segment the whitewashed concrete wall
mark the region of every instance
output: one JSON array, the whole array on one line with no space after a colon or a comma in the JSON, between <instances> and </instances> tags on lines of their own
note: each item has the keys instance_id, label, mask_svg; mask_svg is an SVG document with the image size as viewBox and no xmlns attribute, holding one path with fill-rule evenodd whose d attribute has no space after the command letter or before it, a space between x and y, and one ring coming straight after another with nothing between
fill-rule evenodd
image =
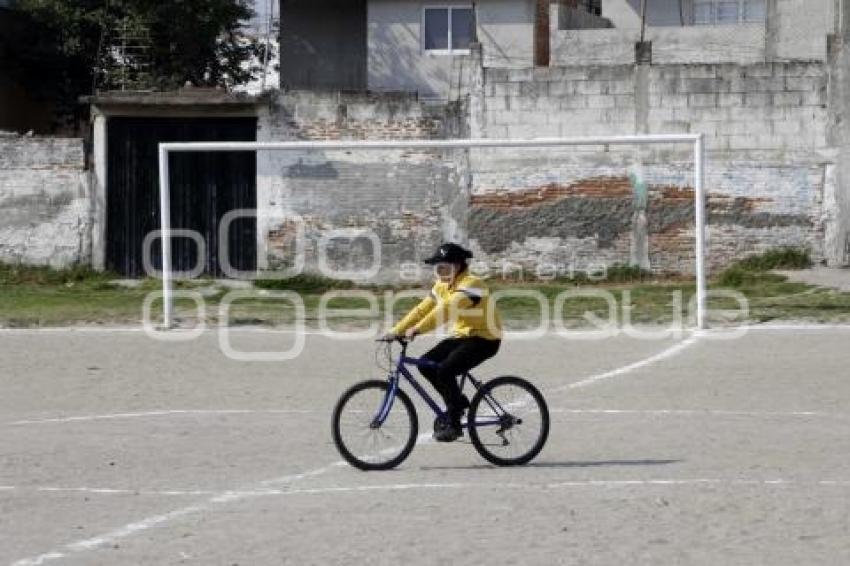
<instances>
[{"instance_id":1,"label":"whitewashed concrete wall","mask_svg":"<svg viewBox=\"0 0 850 566\"><path fill-rule=\"evenodd\" d=\"M685 63L697 64L714 63L726 63L751 64L764 62L766 54L765 45L766 32L764 24L739 24L724 26L654 27L646 34L647 40L652 42L652 62L656 64Z\"/></svg>"},{"instance_id":2,"label":"whitewashed concrete wall","mask_svg":"<svg viewBox=\"0 0 850 566\"><path fill-rule=\"evenodd\" d=\"M370 0L368 4L368 84L371 91L417 91L422 98L447 99L451 88L459 81L452 69L457 72L457 56L427 53L424 49L421 26L424 6L447 5L469 6L471 2L456 0L435 3L422 0ZM533 63L533 39L534 5L532 0L485 0L477 2L478 32L485 56L485 65L503 67L530 67Z\"/></svg>"},{"instance_id":3,"label":"whitewashed concrete wall","mask_svg":"<svg viewBox=\"0 0 850 566\"><path fill-rule=\"evenodd\" d=\"M835 0L772 0L775 4L773 9L768 11L767 42L769 60L804 60L822 61L826 59L827 35L836 32L835 7Z\"/></svg>"},{"instance_id":4,"label":"whitewashed concrete wall","mask_svg":"<svg viewBox=\"0 0 850 566\"><path fill-rule=\"evenodd\" d=\"M90 261L91 215L92 204L89 177L85 170L83 140L74 138L47 138L5 135L0 138L0 261L61 267Z\"/></svg>"},{"instance_id":5,"label":"whitewashed concrete wall","mask_svg":"<svg viewBox=\"0 0 850 566\"><path fill-rule=\"evenodd\" d=\"M768 0L767 22L729 25L703 26L648 25L645 31L645 39L652 42L652 62L658 64L687 63L729 63L750 64L768 61L827 61L827 36L837 30L835 0ZM603 16L612 21L615 29L570 30L557 30L559 4L553 4L552 33L552 65L611 64L625 64L634 62L634 44L640 40L640 20L636 11L626 0L606 0L603 4ZM652 3L656 21L670 23L678 20L678 8L671 3L665 4ZM685 18L690 18L691 0L685 0ZM669 12L673 16L663 17L663 11Z\"/></svg>"},{"instance_id":6,"label":"whitewashed concrete wall","mask_svg":"<svg viewBox=\"0 0 850 566\"><path fill-rule=\"evenodd\" d=\"M764 24L740 24L738 25L670 27L666 26L648 27L645 32L645 40L652 42L652 62L656 64L691 63L695 64L712 63L728 63L751 64L766 61L766 28ZM559 4L552 4L553 16L550 21L551 51L552 65L605 65L628 64L635 62L635 44L640 41L640 29L630 20L624 19L622 27L609 29L563 30L557 28ZM623 9L635 13L627 4ZM825 60L825 48L820 60Z\"/></svg>"},{"instance_id":7,"label":"whitewashed concrete wall","mask_svg":"<svg viewBox=\"0 0 850 566\"><path fill-rule=\"evenodd\" d=\"M629 5L628 0L602 0L602 17L609 19L616 29L639 29L641 24L640 17L638 13Z\"/></svg>"},{"instance_id":8,"label":"whitewashed concrete wall","mask_svg":"<svg viewBox=\"0 0 850 566\"><path fill-rule=\"evenodd\" d=\"M407 261L419 262L442 241L464 239L468 193L463 168L466 162L462 150L444 154L436 151L374 150L344 151L273 151L257 153L258 260L262 268L291 268L298 226L293 219L299 217L305 240L305 270L316 271L319 260L317 243L337 230L355 231L367 228L380 237L381 266L373 281L398 281L400 263ZM264 111L259 118L258 140L420 139L466 137L458 129L464 115L451 112L452 105L425 105L413 96L397 94L353 94L290 92L280 95L268 112ZM328 251L328 263L339 272L370 264L375 252L368 238L335 239Z\"/></svg>"}]
</instances>

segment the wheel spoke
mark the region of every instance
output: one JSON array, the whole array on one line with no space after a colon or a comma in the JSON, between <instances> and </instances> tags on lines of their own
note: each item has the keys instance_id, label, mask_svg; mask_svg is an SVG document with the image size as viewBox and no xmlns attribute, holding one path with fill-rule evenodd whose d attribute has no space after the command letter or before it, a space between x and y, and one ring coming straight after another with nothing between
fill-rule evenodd
<instances>
[{"instance_id":1,"label":"wheel spoke","mask_svg":"<svg viewBox=\"0 0 850 566\"><path fill-rule=\"evenodd\" d=\"M533 387L519 378L498 378L485 385L482 391L482 397L475 408L477 414L473 415L473 423L492 422L493 419L502 419L503 424L494 426L473 425L470 430L473 442L484 457L495 463L502 464L523 463L534 457L541 448L548 434L548 412L545 407L545 403Z\"/></svg>"},{"instance_id":2,"label":"wheel spoke","mask_svg":"<svg viewBox=\"0 0 850 566\"><path fill-rule=\"evenodd\" d=\"M346 394L335 412L335 439L343 454L349 462L364 469L388 467L397 464L410 449L415 438L415 416L401 396L397 396L383 423L378 428L373 428L374 419L380 412L385 400L387 384L377 382L371 383L367 382L362 385L356 386Z\"/></svg>"}]
</instances>

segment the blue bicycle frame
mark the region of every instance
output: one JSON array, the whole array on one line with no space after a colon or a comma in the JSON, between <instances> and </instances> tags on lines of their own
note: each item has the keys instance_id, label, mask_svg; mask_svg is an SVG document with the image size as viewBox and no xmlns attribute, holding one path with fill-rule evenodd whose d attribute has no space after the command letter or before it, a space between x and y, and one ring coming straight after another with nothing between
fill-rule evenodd
<instances>
[{"instance_id":1,"label":"blue bicycle frame","mask_svg":"<svg viewBox=\"0 0 850 566\"><path fill-rule=\"evenodd\" d=\"M406 356L407 341L400 339L396 339L402 346L402 352L396 363L395 369L391 371L388 377L389 387L379 410L372 422L372 427L377 428L383 424L391 410L399 387L400 379L402 375L438 417L446 417L447 413L435 401L413 376L406 366L411 365L418 367L438 367L439 363L426 359ZM498 416L480 420L476 419L475 426L492 426L502 424L508 413L499 404L496 400L487 396L483 399ZM483 384L472 376L468 371L461 376L459 387L462 392L467 378L477 391ZM462 428L469 428L469 422L462 423Z\"/></svg>"}]
</instances>

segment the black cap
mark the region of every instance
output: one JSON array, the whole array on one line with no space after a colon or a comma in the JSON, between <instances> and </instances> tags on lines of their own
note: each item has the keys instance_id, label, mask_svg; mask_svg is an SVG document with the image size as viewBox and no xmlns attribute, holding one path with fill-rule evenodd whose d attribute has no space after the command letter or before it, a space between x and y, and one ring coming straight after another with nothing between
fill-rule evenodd
<instances>
[{"instance_id":1,"label":"black cap","mask_svg":"<svg viewBox=\"0 0 850 566\"><path fill-rule=\"evenodd\" d=\"M472 252L455 243L443 243L438 249L434 255L424 260L424 263L432 265L439 263L465 264L473 256Z\"/></svg>"}]
</instances>

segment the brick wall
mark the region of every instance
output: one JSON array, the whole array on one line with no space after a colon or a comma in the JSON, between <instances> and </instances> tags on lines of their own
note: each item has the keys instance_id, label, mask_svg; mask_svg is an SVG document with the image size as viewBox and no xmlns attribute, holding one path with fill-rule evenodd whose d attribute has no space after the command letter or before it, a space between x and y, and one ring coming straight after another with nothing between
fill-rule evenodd
<instances>
[{"instance_id":1,"label":"brick wall","mask_svg":"<svg viewBox=\"0 0 850 566\"><path fill-rule=\"evenodd\" d=\"M735 258L783 245L808 246L816 259L822 258L825 227L823 197L827 182L827 71L822 62L742 65L624 65L485 70L482 91L468 105L428 106L409 96L290 93L279 98L261 125L260 139L409 139L462 137L513 138L691 132L706 133L708 156L709 267L717 270ZM269 218L261 221L266 257L272 267L285 265L292 254L294 227L284 217L301 216L308 234L307 266L317 266L317 244L325 233L340 228L370 228L382 241L382 279L397 279L399 263L418 259L442 239L470 240L480 256L494 263L506 261L533 269L542 262L587 271L612 263L643 262L656 271L693 273L694 267L693 163L690 147L649 148L593 148L435 152L386 151L267 153L258 155L258 202ZM330 263L341 268L365 263L373 253L370 242L341 239L330 247ZM648 190L645 218L636 215L636 197L640 183ZM472 121L467 109L480 102L482 119ZM644 252L634 249L638 237L648 241Z\"/></svg>"},{"instance_id":2,"label":"brick wall","mask_svg":"<svg viewBox=\"0 0 850 566\"><path fill-rule=\"evenodd\" d=\"M369 229L381 239L381 270L376 277L380 280L397 280L400 262L420 260L445 238L459 239L463 237L468 197L464 175L465 160L461 152L356 150L329 152L267 152L258 154L258 208L261 212L258 229L264 236L262 256L272 269L291 265L297 227L291 218L301 217L306 236L306 270L317 270L319 243L336 230ZM465 125L458 107L424 105L414 97L402 95L349 95L306 93L288 93L279 98L269 114L261 118L259 140L426 139L462 136ZM327 261L335 270L343 271L366 267L374 255L373 244L366 238L339 237L329 240Z\"/></svg>"},{"instance_id":3,"label":"brick wall","mask_svg":"<svg viewBox=\"0 0 850 566\"><path fill-rule=\"evenodd\" d=\"M91 201L89 180L84 165L83 141L78 139L29 137L4 134L0 139L0 261L15 263L19 262L60 267L90 260L90 239Z\"/></svg>"},{"instance_id":4,"label":"brick wall","mask_svg":"<svg viewBox=\"0 0 850 566\"><path fill-rule=\"evenodd\" d=\"M644 133L705 133L708 161L709 265L716 269L741 256L784 245L809 247L816 261L824 257L824 197L831 160L827 140L827 69L824 63L781 63L746 65L715 65L591 66L517 70L486 69L484 136L499 138L571 137ZM546 259L584 269L599 263L633 262L635 179L648 186L647 228L649 265L656 271L693 272L693 164L690 147L648 149L552 149L509 156L483 153L472 161L473 178L470 235L491 258L530 265Z\"/></svg>"},{"instance_id":5,"label":"brick wall","mask_svg":"<svg viewBox=\"0 0 850 566\"><path fill-rule=\"evenodd\" d=\"M513 138L700 131L707 135L708 163L709 264L714 270L741 256L782 245L809 246L816 260L827 256L824 241L843 241L842 216L835 212L843 171L826 130L838 128L835 111L837 97L824 62L739 65L624 65L485 70L468 103L428 105L414 96L291 92L279 96L260 116L258 140ZM543 260L584 270L603 264L646 259L653 270L693 272L693 162L688 148L594 148L583 149L435 151L257 152L258 227L261 263L280 268L291 261L294 236L303 227L307 236L307 269L317 268L319 243L335 230L368 228L381 239L381 280L398 279L400 263L419 259L443 239L469 241L483 257L534 266ZM59 265L90 261L92 200L81 139L0 137L0 260ZM339 270L365 266L375 253L368 238L339 237L330 241L327 260ZM645 209L637 204L644 185L648 196ZM634 249L641 236L649 243L644 251Z\"/></svg>"}]
</instances>

